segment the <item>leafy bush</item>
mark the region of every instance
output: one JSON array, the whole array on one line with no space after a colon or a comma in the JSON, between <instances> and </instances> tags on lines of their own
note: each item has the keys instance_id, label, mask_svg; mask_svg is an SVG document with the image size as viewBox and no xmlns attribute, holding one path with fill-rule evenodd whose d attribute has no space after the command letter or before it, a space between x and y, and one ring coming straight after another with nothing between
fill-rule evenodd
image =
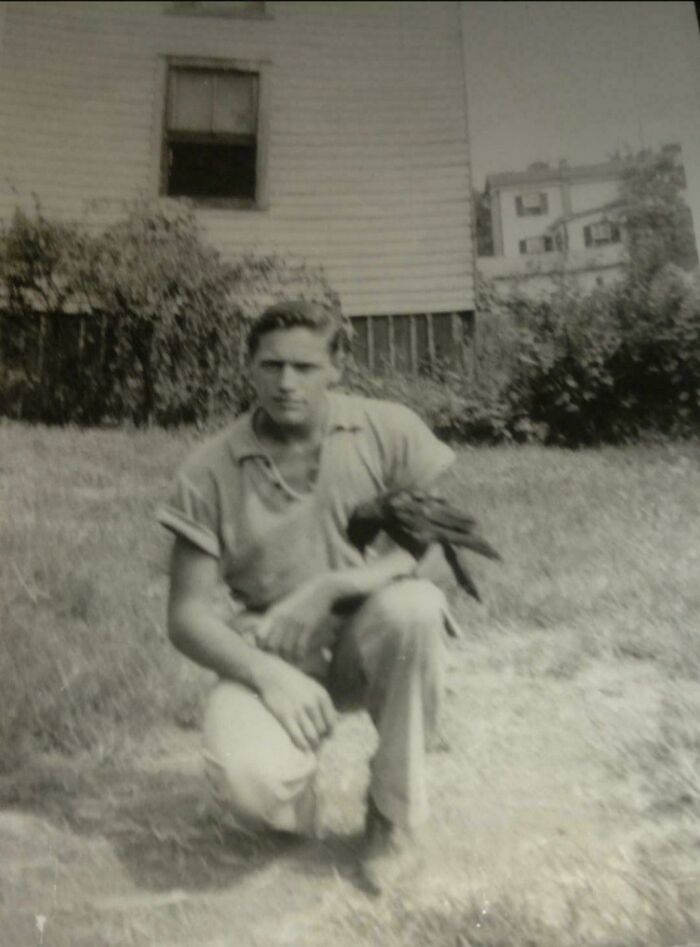
<instances>
[{"instance_id":1,"label":"leafy bush","mask_svg":"<svg viewBox=\"0 0 700 947\"><path fill-rule=\"evenodd\" d=\"M205 421L246 408L251 396L245 373L244 341L248 324L270 303L286 297L305 298L336 307L339 300L320 270L274 256L248 256L228 264L204 240L191 208L181 201L131 204L124 218L95 237L76 225L49 221L38 206L33 216L18 212L0 236L0 278L5 284L8 312L0 321L0 412L13 417L54 422L98 423L110 420L168 424ZM563 280L549 299L536 301L519 292L501 301L484 278L477 281L477 325L468 370L437 364L414 376L372 376L350 361L345 384L351 390L401 401L413 407L436 432L449 439L487 442L533 439L573 446L634 439L648 429L681 436L700 430L700 278L642 251L631 258L628 274L619 284L585 295Z\"/></svg>"},{"instance_id":2,"label":"leafy bush","mask_svg":"<svg viewBox=\"0 0 700 947\"><path fill-rule=\"evenodd\" d=\"M33 217L19 211L0 237L0 279L5 283L8 308L0 341L0 410L9 416L53 422L97 423L108 419L163 423L200 422L219 413L241 410L251 397L245 376L243 347L248 323L271 302L291 295L337 305L337 299L320 270L272 256L248 256L228 264L205 242L192 209L182 202L133 203L124 218L94 237L75 225L48 221L38 206Z\"/></svg>"},{"instance_id":3,"label":"leafy bush","mask_svg":"<svg viewBox=\"0 0 700 947\"><path fill-rule=\"evenodd\" d=\"M518 344L515 370L505 392L515 418L527 418L531 423L546 425L548 441L573 446L635 439L642 431L653 430L675 435L692 433L700 428L700 290L697 275L693 279L674 265L666 265L646 285L631 276L619 284L585 296L563 291L546 301L534 302L519 297L509 303L517 315Z\"/></svg>"},{"instance_id":4,"label":"leafy bush","mask_svg":"<svg viewBox=\"0 0 700 947\"><path fill-rule=\"evenodd\" d=\"M451 369L438 366L420 375L404 376L398 374L374 376L350 364L345 372L345 385L348 390L370 397L397 401L410 407L440 436L449 440L484 443L495 443L512 439L515 435L521 440L525 432L511 428L509 406L497 389L479 389L472 386L468 377Z\"/></svg>"},{"instance_id":5,"label":"leafy bush","mask_svg":"<svg viewBox=\"0 0 700 947\"><path fill-rule=\"evenodd\" d=\"M126 218L113 225L92 242L84 268L84 281L93 311L107 312L114 335L111 371L113 381L112 410L118 417L131 416L136 422L195 420L209 413L215 400L236 390L242 326L230 297L235 283L230 268L222 262L217 252L205 244L191 209L174 204L148 205L134 204Z\"/></svg>"},{"instance_id":6,"label":"leafy bush","mask_svg":"<svg viewBox=\"0 0 700 947\"><path fill-rule=\"evenodd\" d=\"M81 262L86 252L87 236L76 224L53 221L45 217L38 202L33 216L20 210L16 211L9 226L0 229L0 273L6 290L8 306L13 311L25 313L39 309L48 313L62 312L77 304L80 294Z\"/></svg>"},{"instance_id":7,"label":"leafy bush","mask_svg":"<svg viewBox=\"0 0 700 947\"><path fill-rule=\"evenodd\" d=\"M474 371L458 372L439 365L419 376L369 376L352 365L347 378L348 388L373 396L394 399L409 405L441 436L458 441L489 442L537 440L571 447L631 441L650 431L672 436L686 436L700 431L700 279L671 264L641 280L637 269L618 284L586 294L563 281L551 298L537 301L521 293L500 301L483 281L479 284L480 324L475 338Z\"/></svg>"}]
</instances>

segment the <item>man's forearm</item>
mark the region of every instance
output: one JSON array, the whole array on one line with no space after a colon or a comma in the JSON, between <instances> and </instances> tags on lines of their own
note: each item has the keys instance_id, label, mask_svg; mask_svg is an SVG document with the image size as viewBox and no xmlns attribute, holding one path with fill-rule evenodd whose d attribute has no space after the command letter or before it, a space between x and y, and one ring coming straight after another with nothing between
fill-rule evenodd
<instances>
[{"instance_id":1,"label":"man's forearm","mask_svg":"<svg viewBox=\"0 0 700 947\"><path fill-rule=\"evenodd\" d=\"M274 664L279 658L248 644L240 634L221 620L205 599L191 597L173 601L169 609L168 625L171 642L179 651L199 665L213 671L223 678L237 681L260 691L263 682L274 669ZM401 549L394 549L365 565L323 574L307 582L275 604L268 613L268 618L276 612L286 615L305 610L312 601L315 614L330 613L339 601L370 595L397 577L412 572L416 564L412 556Z\"/></svg>"},{"instance_id":2,"label":"man's forearm","mask_svg":"<svg viewBox=\"0 0 700 947\"><path fill-rule=\"evenodd\" d=\"M238 681L258 691L263 677L269 668L270 663L276 659L246 642L237 631L220 620L206 603L196 600L192 600L180 604L169 612L168 623L170 640L179 651L199 665L214 672L223 678Z\"/></svg>"},{"instance_id":3,"label":"man's forearm","mask_svg":"<svg viewBox=\"0 0 700 947\"><path fill-rule=\"evenodd\" d=\"M330 574L328 581L334 602L349 597L372 594L397 577L410 574L415 570L416 561L411 554L398 548L386 553L374 561L361 566L346 569Z\"/></svg>"}]
</instances>

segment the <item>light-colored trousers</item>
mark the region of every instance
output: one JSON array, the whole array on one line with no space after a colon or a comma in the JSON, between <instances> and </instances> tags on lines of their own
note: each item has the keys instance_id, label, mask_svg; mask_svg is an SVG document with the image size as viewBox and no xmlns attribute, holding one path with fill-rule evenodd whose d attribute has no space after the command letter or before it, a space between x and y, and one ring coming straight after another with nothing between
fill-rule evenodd
<instances>
[{"instance_id":1,"label":"light-colored trousers","mask_svg":"<svg viewBox=\"0 0 700 947\"><path fill-rule=\"evenodd\" d=\"M445 597L435 585L425 579L402 579L389 584L366 599L354 613L338 622L336 644L324 682L339 710L366 707L378 732L378 748L371 764L370 794L381 812L396 824L411 830L428 815L425 772L425 749L435 732L443 689ZM269 828L305 834L314 831L316 802L314 787L318 754L297 748L285 730L252 689L236 682L220 681L212 691L205 716L203 738L207 773L219 803L241 828L255 830Z\"/></svg>"}]
</instances>

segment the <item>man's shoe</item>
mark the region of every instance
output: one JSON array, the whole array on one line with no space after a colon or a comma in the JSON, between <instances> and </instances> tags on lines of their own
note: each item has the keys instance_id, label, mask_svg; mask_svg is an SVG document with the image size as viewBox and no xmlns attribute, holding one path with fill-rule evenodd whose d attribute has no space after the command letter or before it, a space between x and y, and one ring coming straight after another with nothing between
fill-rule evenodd
<instances>
[{"instance_id":1,"label":"man's shoe","mask_svg":"<svg viewBox=\"0 0 700 947\"><path fill-rule=\"evenodd\" d=\"M374 897L378 897L397 880L409 861L413 846L411 838L385 816L377 807L372 797L368 794L368 800L363 847L358 868L358 881L361 888L368 894Z\"/></svg>"}]
</instances>

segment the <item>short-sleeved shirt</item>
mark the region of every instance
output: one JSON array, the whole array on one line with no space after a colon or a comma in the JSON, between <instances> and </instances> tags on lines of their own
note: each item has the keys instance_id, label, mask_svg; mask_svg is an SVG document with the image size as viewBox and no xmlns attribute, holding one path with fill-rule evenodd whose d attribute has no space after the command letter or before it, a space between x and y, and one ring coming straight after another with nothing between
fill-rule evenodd
<instances>
[{"instance_id":1,"label":"short-sleeved shirt","mask_svg":"<svg viewBox=\"0 0 700 947\"><path fill-rule=\"evenodd\" d=\"M310 493L298 493L286 484L255 435L251 412L242 415L228 428L195 450L178 471L169 499L158 511L159 523L219 560L221 576L234 599L249 609L260 610L321 573L362 565L365 557L347 540L346 526L354 507L388 489L426 487L454 462L454 455L409 408L394 403L328 392L328 421L321 449L317 479Z\"/></svg>"}]
</instances>

